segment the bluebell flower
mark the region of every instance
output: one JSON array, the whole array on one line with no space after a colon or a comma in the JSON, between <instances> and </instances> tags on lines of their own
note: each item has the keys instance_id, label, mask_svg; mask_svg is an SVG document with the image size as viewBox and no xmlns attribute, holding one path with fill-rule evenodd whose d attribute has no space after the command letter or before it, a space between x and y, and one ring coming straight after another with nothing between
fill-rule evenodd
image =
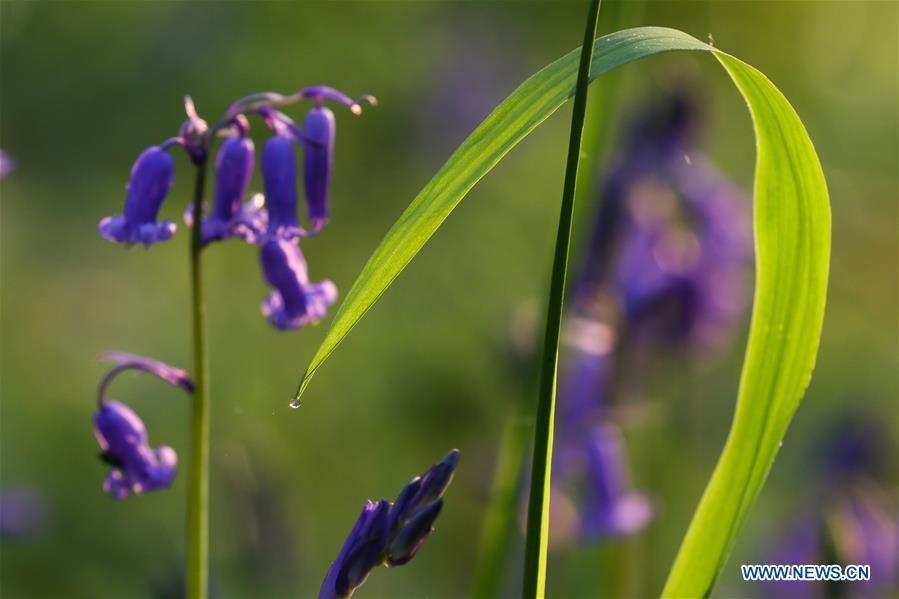
<instances>
[{"instance_id":1,"label":"bluebell flower","mask_svg":"<svg viewBox=\"0 0 899 599\"><path fill-rule=\"evenodd\" d=\"M333 112L327 107L317 106L308 113L304 122L303 132L304 154L304 185L306 197L308 218L314 230L322 229L328 218L328 197L333 160L335 133L335 120Z\"/></svg>"},{"instance_id":2,"label":"bluebell flower","mask_svg":"<svg viewBox=\"0 0 899 599\"><path fill-rule=\"evenodd\" d=\"M899 523L897 519L895 498L873 484L857 485L848 491L843 499L837 502L829 519L834 548L841 564L868 564L871 569L871 580L851 583L853 592L860 597L873 597L896 596L899 589Z\"/></svg>"},{"instance_id":3,"label":"bluebell flower","mask_svg":"<svg viewBox=\"0 0 899 599\"><path fill-rule=\"evenodd\" d=\"M615 282L621 294L623 310L634 335L670 342L684 341L696 348L717 347L724 343L747 306L747 270L752 254L750 226L742 204L741 195L698 156L689 163L670 168L674 188L645 183L632 188L624 217Z\"/></svg>"},{"instance_id":4,"label":"bluebell flower","mask_svg":"<svg viewBox=\"0 0 899 599\"><path fill-rule=\"evenodd\" d=\"M111 241L126 244L142 243L147 246L170 239L176 230L176 224L171 221L157 222L157 215L173 183L174 170L172 157L160 146L152 146L142 153L133 166L127 189L124 211L123 215L106 217L99 222L98 229L100 234Z\"/></svg>"},{"instance_id":5,"label":"bluebell flower","mask_svg":"<svg viewBox=\"0 0 899 599\"><path fill-rule=\"evenodd\" d=\"M274 289L262 303L262 313L277 328L283 330L293 330L310 323L316 322L325 316L328 308L337 299L337 289L329 279L318 283L309 283L306 261L296 243L279 237L272 237L261 245L260 258L263 273L266 280Z\"/></svg>"},{"instance_id":6,"label":"bluebell flower","mask_svg":"<svg viewBox=\"0 0 899 599\"><path fill-rule=\"evenodd\" d=\"M649 500L645 495L632 492L624 450L623 441L617 429L611 425L598 426L593 433L588 452L588 475L586 479L586 489L585 506L582 517L582 531L585 537L590 538L629 535L640 531L648 524L652 517L652 508Z\"/></svg>"},{"instance_id":7,"label":"bluebell flower","mask_svg":"<svg viewBox=\"0 0 899 599\"><path fill-rule=\"evenodd\" d=\"M398 566L409 562L433 531L433 525L443 506L442 496L452 479L459 457L459 450L452 450L441 461L434 465L420 477L415 478L406 485L392 505L386 499L379 502L368 501L332 565L329 569L319 592L319 599L335 599L349 597L363 583L374 568L382 564Z\"/></svg>"},{"instance_id":8,"label":"bluebell flower","mask_svg":"<svg viewBox=\"0 0 899 599\"><path fill-rule=\"evenodd\" d=\"M277 135L272 137L264 144L262 160L262 171L268 218L268 236L289 240L304 236L304 231L299 225L297 214L297 174L296 157L293 143L287 136Z\"/></svg>"},{"instance_id":9,"label":"bluebell flower","mask_svg":"<svg viewBox=\"0 0 899 599\"><path fill-rule=\"evenodd\" d=\"M252 243L261 238L267 227L267 215L260 201L255 198L243 202L253 171L255 153L253 141L243 134L226 139L221 145L216 160L216 185L212 212L203 218L202 229L203 244L227 239L233 236L238 236ZM189 226L193 224L193 206L189 205L185 213L185 220Z\"/></svg>"},{"instance_id":10,"label":"bluebell flower","mask_svg":"<svg viewBox=\"0 0 899 599\"><path fill-rule=\"evenodd\" d=\"M851 411L839 415L832 425L822 429L819 442L808 447L808 463L816 463L819 468L811 470L805 488L809 490L799 511L782 527L786 532L766 550L765 563L790 564L842 564L869 565L871 578L867 581L779 581L766 583L769 594L789 598L823 598L843 595L862 598L896 596L899 585L899 527L895 507L895 490L883 486L880 482L890 475L889 467L884 461L885 456L895 455L895 448L888 443L882 426L870 416Z\"/></svg>"},{"instance_id":11,"label":"bluebell flower","mask_svg":"<svg viewBox=\"0 0 899 599\"><path fill-rule=\"evenodd\" d=\"M825 563L825 557L822 552L824 545L825 526L821 518L813 515L807 515L791 523L779 544L773 551L769 550L761 561L767 563L782 565L796 565ZM796 580L776 580L763 583L767 595L787 599L823 599L826 595L821 581Z\"/></svg>"},{"instance_id":12,"label":"bluebell flower","mask_svg":"<svg viewBox=\"0 0 899 599\"><path fill-rule=\"evenodd\" d=\"M149 445L147 433L142 420L127 406L114 400L107 400L101 407L94 419L95 435L102 449L101 458L112 467L104 485L104 491L115 499L124 499L132 493L138 494L169 487L174 478L177 461L176 451L167 445L153 450Z\"/></svg>"},{"instance_id":13,"label":"bluebell flower","mask_svg":"<svg viewBox=\"0 0 899 599\"><path fill-rule=\"evenodd\" d=\"M164 446L154 449L150 447L146 429L141 419L127 406L117 401L106 399L106 389L114 378L123 370L134 369L154 375L189 392L193 390L193 385L186 372L152 359L125 353L109 353L100 357L118 363L104 377L99 386L98 395L99 409L94 418L94 432L101 449L100 458L111 467L109 474L104 483L104 491L115 499L123 499L131 495L169 487L174 477L178 457L172 447Z\"/></svg>"},{"instance_id":14,"label":"bluebell flower","mask_svg":"<svg viewBox=\"0 0 899 599\"><path fill-rule=\"evenodd\" d=\"M618 299L631 341L682 343L698 349L719 347L726 341L748 304L747 282L752 256L751 228L744 196L718 172L695 146L696 110L692 99L684 94L675 94L640 114L625 132L620 151L603 180L602 200L575 298L578 303L590 302L597 288Z\"/></svg>"}]
</instances>

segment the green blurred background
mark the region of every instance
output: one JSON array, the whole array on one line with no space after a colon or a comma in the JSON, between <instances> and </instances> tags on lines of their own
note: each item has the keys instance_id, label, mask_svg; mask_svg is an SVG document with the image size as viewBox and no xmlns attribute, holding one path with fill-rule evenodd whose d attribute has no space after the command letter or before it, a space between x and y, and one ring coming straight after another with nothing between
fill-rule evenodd
<instances>
[{"instance_id":1,"label":"green blurred background","mask_svg":"<svg viewBox=\"0 0 899 599\"><path fill-rule=\"evenodd\" d=\"M183 546L185 480L183 470L171 489L115 503L100 490L105 473L91 429L96 385L106 366L95 359L103 350L126 350L189 367L187 241L183 225L174 240L146 251L112 246L94 232L100 217L120 212L129 168L141 149L175 134L183 118L181 97L189 92L210 122L234 99L247 93L325 83L352 94L374 93L381 104L358 118L339 110L331 226L303 247L313 280L331 278L344 293L392 222L456 146L520 82L579 43L586 6L583 2L3 2L0 6L0 146L15 158L18 168L1 182L0 488L34 487L47 497L47 521L34 535L0 544L0 593L6 597L144 597L176 583ZM254 249L235 241L213 247L206 255L212 379L212 574L214 587L224 597L312 597L366 498L394 497L405 481L455 446L463 457L436 532L411 566L373 574L359 597L464 597L469 588L502 425L528 386L507 357L511 319L519 306L545 292L571 111L567 106L521 144L478 186L317 376L301 409L289 410L287 403L327 324L293 333L277 333L258 313L266 292ZM816 145L829 183L834 214L832 275L826 323L816 374L758 504L753 510L715 594L722 597L760 594L738 580L738 563L757 560L772 537L808 501L815 442L847 409L881 420L890 439L897 435L897 4L890 2L711 2L648 2L635 24L672 26L714 43L764 71L794 104ZM628 544L633 596L657 594L727 430L734 401L743 334L723 359L650 386L654 424L629 436L637 488L653 490L663 508L646 541ZM748 114L724 72L707 56L673 54L624 68L622 112L680 77L699 82L707 100L706 147L719 166L746 189L751 188L754 148ZM186 461L188 401L181 393L144 377L122 376L111 394L135 408L147 424L152 445L171 444ZM608 548L582 547L553 554L548 587L554 596L592 596L603 570L590 564ZM176 153L176 183L162 216L179 221L192 186L189 163ZM699 398L701 407L687 443L673 413ZM884 487L895 488L896 450L891 450ZM655 456L640 440L665 439ZM258 149L266 135L260 123L252 123Z\"/></svg>"}]
</instances>

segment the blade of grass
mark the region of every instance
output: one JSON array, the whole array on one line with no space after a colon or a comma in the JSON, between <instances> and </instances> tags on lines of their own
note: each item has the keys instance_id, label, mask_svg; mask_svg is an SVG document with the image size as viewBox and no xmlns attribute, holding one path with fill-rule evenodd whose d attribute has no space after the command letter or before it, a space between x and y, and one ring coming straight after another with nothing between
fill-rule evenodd
<instances>
[{"instance_id":1,"label":"blade of grass","mask_svg":"<svg viewBox=\"0 0 899 599\"><path fill-rule=\"evenodd\" d=\"M673 597L697 597L709 595L750 507L760 491L791 418L810 379L823 322L830 248L830 216L827 189L817 156L799 117L777 89L756 69L681 32L663 28L639 28L612 33L595 41L590 79L631 61L671 50L701 50L713 53L729 73L751 108L758 148L754 196L757 268L754 308L735 415L726 446L692 521L663 593ZM399 218L369 260L340 307L326 337L306 371L295 395L299 398L322 363L424 245L464 196L509 150L574 94L579 53L577 49L531 77L501 103L455 152Z\"/></svg>"},{"instance_id":2,"label":"blade of grass","mask_svg":"<svg viewBox=\"0 0 899 599\"><path fill-rule=\"evenodd\" d=\"M559 341L565 292L574 205L590 71L598 20L600 0L591 0L579 63L566 166L545 324L531 469L522 596L528 599L545 597L546 566L549 526L550 491Z\"/></svg>"},{"instance_id":3,"label":"blade of grass","mask_svg":"<svg viewBox=\"0 0 899 599\"><path fill-rule=\"evenodd\" d=\"M791 104L761 72L725 53L714 53L746 100L753 122L757 143L757 157L754 187L754 221L756 277L753 311L734 419L725 447L695 513L663 591L665 597L701 597L710 594L749 509L762 488L789 423L810 380L823 322L830 251L830 211L825 179L811 140Z\"/></svg>"},{"instance_id":4,"label":"blade of grass","mask_svg":"<svg viewBox=\"0 0 899 599\"><path fill-rule=\"evenodd\" d=\"M327 335L306 369L295 394L296 401L305 392L316 371L398 275L409 263L472 187L498 163L500 159L574 94L580 49L576 49L529 78L495 109L462 144L421 191L388 232L365 266L336 312ZM590 79L594 80L602 74L638 59L673 50L713 50L710 46L682 32L669 28L647 27L621 31L599 38L595 43Z\"/></svg>"}]
</instances>

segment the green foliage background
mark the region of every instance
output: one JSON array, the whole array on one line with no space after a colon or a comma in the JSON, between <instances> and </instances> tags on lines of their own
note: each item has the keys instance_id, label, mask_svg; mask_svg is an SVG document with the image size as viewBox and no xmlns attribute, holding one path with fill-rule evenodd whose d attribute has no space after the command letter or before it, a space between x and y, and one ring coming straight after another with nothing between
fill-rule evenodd
<instances>
[{"instance_id":1,"label":"green foliage background","mask_svg":"<svg viewBox=\"0 0 899 599\"><path fill-rule=\"evenodd\" d=\"M339 111L332 223L321 238L303 244L313 279L331 278L344 293L391 223L460 141L522 80L578 43L584 10L582 3L108 3L0 3L0 144L19 164L0 188L0 486L38 486L51 500L50 520L36 538L0 544L0 593L8 597L148 596L151 580L170 576L181 555L185 481L179 477L172 490L116 504L99 490L104 473L90 429L95 387L104 367L93 358L106 349L134 350L185 367L189 360L186 231L150 251L123 251L94 234L98 218L120 210L127 173L139 150L174 133L182 118L180 97L191 92L205 118L212 121L235 97L258 90L289 91L303 84L327 83L354 94L374 92L382 105L359 118ZM365 498L393 497L407 479L454 446L463 449L462 463L437 532L411 567L375 573L359 596L461 596L468 588L493 460L504 418L525 388L506 355L511 316L521 302L542 294L547 279L570 114L567 106L520 145L478 186L318 377L300 411L286 408L298 374L321 340L326 327L279 335L258 314L265 290L254 250L235 242L212 248L207 259L213 405L212 574L225 596L313 595ZM786 94L809 129L828 179L833 210L833 260L825 330L815 377L717 591L722 597L745 592L735 565L764 555L764 546L811 498L812 442L849 408L882 420L892 440L896 438L897 280L897 7L889 3L649 3L639 23L678 27L754 64ZM649 386L655 424L630 435L637 486L654 490L665 504L662 517L646 537L614 550L630 552L634 594L658 593L731 419L743 338L724 359L697 368L676 364ZM677 54L626 67L625 108L681 77L701 82L708 98L707 150L733 178L750 188L754 155L749 117L727 77L708 57ZM112 390L145 418L153 444L171 444L186 457L187 401L176 391L138 377L123 377ZM587 548L551 555L549 594L581 596L596 586L606 548ZM191 189L189 164L179 156L176 184L163 215L177 221ZM257 495L267 497L263 509L248 509ZM258 148L265 132L254 122Z\"/></svg>"}]
</instances>

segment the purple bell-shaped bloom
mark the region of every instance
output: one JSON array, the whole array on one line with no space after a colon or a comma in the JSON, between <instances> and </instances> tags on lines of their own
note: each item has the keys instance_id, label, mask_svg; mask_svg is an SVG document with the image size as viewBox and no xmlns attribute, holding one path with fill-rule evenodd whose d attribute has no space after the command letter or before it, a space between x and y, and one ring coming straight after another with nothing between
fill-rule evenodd
<instances>
[{"instance_id":1,"label":"purple bell-shaped bloom","mask_svg":"<svg viewBox=\"0 0 899 599\"><path fill-rule=\"evenodd\" d=\"M127 406L114 400L104 402L94 419L96 437L102 449L101 458L112 467L104 485L105 492L116 499L124 499L132 493L139 494L145 492L169 487L174 477L177 460L176 452L166 445L153 450L149 445L147 432L141 419Z\"/></svg>"},{"instance_id":2,"label":"purple bell-shaped bloom","mask_svg":"<svg viewBox=\"0 0 899 599\"><path fill-rule=\"evenodd\" d=\"M142 243L147 246L170 239L176 230L176 224L171 221L157 222L157 215L173 183L174 170L172 157L160 146L152 146L144 151L134 164L128 185L124 211L122 215L106 217L99 222L98 229L100 234L111 241L126 244Z\"/></svg>"},{"instance_id":3,"label":"purple bell-shaped bloom","mask_svg":"<svg viewBox=\"0 0 899 599\"><path fill-rule=\"evenodd\" d=\"M268 236L286 239L292 239L303 236L304 232L299 226L297 215L297 170L294 146L291 140L284 136L276 135L268 140L263 149L262 170L268 217Z\"/></svg>"},{"instance_id":4,"label":"purple bell-shaped bloom","mask_svg":"<svg viewBox=\"0 0 899 599\"><path fill-rule=\"evenodd\" d=\"M253 172L254 158L254 145L251 139L241 135L229 138L221 144L216 161L216 184L213 208L211 214L203 218L202 233L204 244L237 236L253 243L259 240L265 231L267 223L267 217L259 202L252 199L246 202L243 201ZM191 226L193 218L192 209L190 205L185 213L185 221Z\"/></svg>"},{"instance_id":5,"label":"purple bell-shaped bloom","mask_svg":"<svg viewBox=\"0 0 899 599\"><path fill-rule=\"evenodd\" d=\"M621 437L617 430L611 425L603 425L595 431L588 453L588 469L586 507L582 522L583 534L588 537L607 537L633 534L643 529L652 518L652 508L649 499L643 495L632 492Z\"/></svg>"},{"instance_id":6,"label":"purple bell-shaped bloom","mask_svg":"<svg viewBox=\"0 0 899 599\"><path fill-rule=\"evenodd\" d=\"M337 299L337 289L329 279L316 284L309 282L306 262L296 243L277 237L268 239L261 247L260 256L262 269L266 280L274 289L262 303L262 313L279 330L293 330L307 324L316 322L325 316L328 308Z\"/></svg>"},{"instance_id":7,"label":"purple bell-shaped bloom","mask_svg":"<svg viewBox=\"0 0 899 599\"><path fill-rule=\"evenodd\" d=\"M319 599L334 599L350 597L356 589L365 581L372 570L379 565L399 566L409 562L433 531L433 525L443 506L442 495L451 481L459 456L458 450L453 450L420 477L416 477L406 485L392 505L384 499L379 502L368 501L327 574L319 591Z\"/></svg>"},{"instance_id":8,"label":"purple bell-shaped bloom","mask_svg":"<svg viewBox=\"0 0 899 599\"><path fill-rule=\"evenodd\" d=\"M102 450L99 457L112 468L104 484L104 491L115 499L124 499L130 495L169 487L174 477L177 460L176 452L170 447L164 446L154 449L150 447L147 432L141 419L127 406L117 401L105 399L106 390L113 379L123 370L134 369L154 375L189 392L193 390L193 385L186 372L152 359L125 353L109 353L100 357L118 363L104 377L99 386L98 399L100 408L94 418L95 435Z\"/></svg>"},{"instance_id":9,"label":"purple bell-shaped bloom","mask_svg":"<svg viewBox=\"0 0 899 599\"><path fill-rule=\"evenodd\" d=\"M328 196L333 160L335 133L335 118L333 113L328 107L318 106L309 111L304 123L303 134L304 156L304 184L306 197L308 218L314 230L320 230L328 220Z\"/></svg>"}]
</instances>

